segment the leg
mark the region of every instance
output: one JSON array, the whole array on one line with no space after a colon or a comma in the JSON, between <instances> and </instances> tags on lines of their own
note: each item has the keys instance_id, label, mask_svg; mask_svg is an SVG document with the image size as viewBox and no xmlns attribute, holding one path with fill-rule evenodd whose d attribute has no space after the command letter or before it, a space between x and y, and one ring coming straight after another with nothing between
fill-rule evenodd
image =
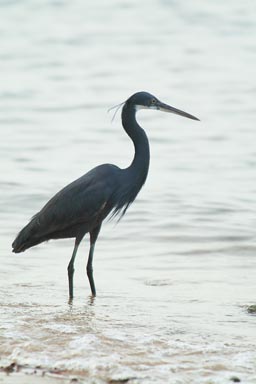
<instances>
[{"instance_id":1,"label":"leg","mask_svg":"<svg viewBox=\"0 0 256 384\"><path fill-rule=\"evenodd\" d=\"M81 239L76 238L75 243L74 249L72 255L72 256L68 265L68 271L69 289L69 299L72 300L73 298L73 283L74 267L74 263L75 259L79 244L80 244Z\"/></svg>"},{"instance_id":2,"label":"leg","mask_svg":"<svg viewBox=\"0 0 256 384\"><path fill-rule=\"evenodd\" d=\"M96 291L93 276L93 268L92 264L93 260L94 249L97 238L100 231L101 225L99 225L99 226L90 232L90 248L88 260L87 265L87 274L91 288L92 296L96 296Z\"/></svg>"}]
</instances>

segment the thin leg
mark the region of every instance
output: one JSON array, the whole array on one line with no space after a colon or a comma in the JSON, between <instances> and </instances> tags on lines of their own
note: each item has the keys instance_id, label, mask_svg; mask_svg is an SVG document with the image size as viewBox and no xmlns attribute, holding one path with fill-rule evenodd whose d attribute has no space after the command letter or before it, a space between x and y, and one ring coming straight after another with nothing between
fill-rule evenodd
<instances>
[{"instance_id":1,"label":"thin leg","mask_svg":"<svg viewBox=\"0 0 256 384\"><path fill-rule=\"evenodd\" d=\"M87 265L87 274L91 288L92 296L96 297L96 292L93 275L93 265L92 267L93 259L94 249L97 238L100 231L101 225L100 225L92 231L90 233L90 248L88 260Z\"/></svg>"},{"instance_id":2,"label":"thin leg","mask_svg":"<svg viewBox=\"0 0 256 384\"><path fill-rule=\"evenodd\" d=\"M73 251L72 256L68 265L68 271L69 289L69 299L72 300L73 298L73 283L74 267L74 263L75 259L79 244L80 244L81 239L77 239L76 237L75 244Z\"/></svg>"}]
</instances>

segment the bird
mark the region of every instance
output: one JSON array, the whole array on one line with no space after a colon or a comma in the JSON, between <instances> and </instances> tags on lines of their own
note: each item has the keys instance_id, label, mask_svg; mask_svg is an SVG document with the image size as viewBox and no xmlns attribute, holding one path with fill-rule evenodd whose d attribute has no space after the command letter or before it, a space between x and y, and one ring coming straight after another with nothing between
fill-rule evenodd
<instances>
[{"instance_id":1,"label":"bird","mask_svg":"<svg viewBox=\"0 0 256 384\"><path fill-rule=\"evenodd\" d=\"M176 114L194 120L200 120L194 116L164 103L151 94L145 91L136 93L118 106L122 108L121 118L123 128L134 144L134 156L130 165L126 168L122 169L115 165L106 163L95 167L85 174L63 188L48 201L39 212L35 214L27 225L20 231L12 244L12 252L19 253L39 244L52 239L71 238L75 239L73 251L68 266L69 300L73 301L73 286L74 264L78 248L85 234L89 233L90 239L90 246L86 269L92 297L97 296L93 274L93 260L95 245L105 218L117 216L122 219L128 208L132 204L146 180L148 174L150 158L149 142L146 133L136 120L136 113L141 109L158 110Z\"/></svg>"}]
</instances>

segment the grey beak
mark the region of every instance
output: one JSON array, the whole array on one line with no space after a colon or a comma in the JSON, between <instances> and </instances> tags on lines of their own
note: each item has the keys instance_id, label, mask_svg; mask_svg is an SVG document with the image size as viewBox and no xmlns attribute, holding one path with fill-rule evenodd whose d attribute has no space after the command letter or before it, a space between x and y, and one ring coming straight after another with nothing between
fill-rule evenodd
<instances>
[{"instance_id":1,"label":"grey beak","mask_svg":"<svg viewBox=\"0 0 256 384\"><path fill-rule=\"evenodd\" d=\"M165 112L172 113L185 117L191 119L200 121L200 119L196 118L196 117L181 110L177 109L173 107L163 103L159 101L157 103L157 109L158 109Z\"/></svg>"}]
</instances>

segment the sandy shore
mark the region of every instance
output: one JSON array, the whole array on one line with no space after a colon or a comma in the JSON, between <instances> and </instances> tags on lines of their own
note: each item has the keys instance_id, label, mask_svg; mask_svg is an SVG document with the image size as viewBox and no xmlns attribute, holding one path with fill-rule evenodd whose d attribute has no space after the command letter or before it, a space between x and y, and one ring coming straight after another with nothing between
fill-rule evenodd
<instances>
[{"instance_id":1,"label":"sandy shore","mask_svg":"<svg viewBox=\"0 0 256 384\"><path fill-rule=\"evenodd\" d=\"M68 384L79 384L88 383L88 377L84 378L80 375L75 373L62 371L48 371L41 368L31 368L19 366L12 364L8 367L0 368L0 384L61 384L59 383ZM121 380L109 379L111 380L106 379L106 384L124 384L133 381L131 377L131 381L128 379L119 379Z\"/></svg>"},{"instance_id":2,"label":"sandy shore","mask_svg":"<svg viewBox=\"0 0 256 384\"><path fill-rule=\"evenodd\" d=\"M46 373L42 374L34 373L27 374L23 372L19 372L11 373L0 372L0 384L61 384L59 383L68 384L79 384L88 383L88 379L84 379L80 378L72 377L72 375L68 376L52 374L50 373ZM124 384L129 382L129 380L111 380L109 381L105 381L109 384Z\"/></svg>"},{"instance_id":3,"label":"sandy shore","mask_svg":"<svg viewBox=\"0 0 256 384\"><path fill-rule=\"evenodd\" d=\"M9 384L42 384L55 384L59 383L63 380L66 384L72 382L68 379L60 378L56 378L45 376L38 376L30 375L32 376L26 375L21 373L8 375L0 373L0 383Z\"/></svg>"},{"instance_id":4,"label":"sandy shore","mask_svg":"<svg viewBox=\"0 0 256 384\"><path fill-rule=\"evenodd\" d=\"M14 363L9 366L0 369L0 384L4 383L5 384L49 384L72 383L81 383L84 381L71 374L72 373L66 374L63 372L58 371L54 372L45 370L40 368L31 368L18 366Z\"/></svg>"},{"instance_id":5,"label":"sandy shore","mask_svg":"<svg viewBox=\"0 0 256 384\"><path fill-rule=\"evenodd\" d=\"M1 372L0 375L0 383L7 384L56 384L60 384L60 382L67 383L81 383L81 381L77 380L73 380L69 378L66 378L62 376L58 377L50 376L46 374L44 375L26 374L21 372L8 374Z\"/></svg>"}]
</instances>

